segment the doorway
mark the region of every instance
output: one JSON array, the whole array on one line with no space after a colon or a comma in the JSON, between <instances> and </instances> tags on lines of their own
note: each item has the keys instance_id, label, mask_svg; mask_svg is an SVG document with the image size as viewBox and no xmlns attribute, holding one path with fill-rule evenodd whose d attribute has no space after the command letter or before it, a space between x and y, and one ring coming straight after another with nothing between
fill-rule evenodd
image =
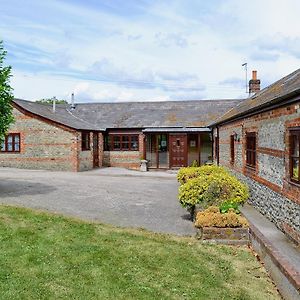
<instances>
[{"instance_id":1,"label":"doorway","mask_svg":"<svg viewBox=\"0 0 300 300\"><path fill-rule=\"evenodd\" d=\"M157 168L164 169L169 168L169 157L168 134L151 134L147 136L146 153L146 158L148 162L150 168Z\"/></svg>"},{"instance_id":2,"label":"doorway","mask_svg":"<svg viewBox=\"0 0 300 300\"><path fill-rule=\"evenodd\" d=\"M94 132L93 135L93 167L95 168L99 167L99 144L98 133Z\"/></svg>"}]
</instances>

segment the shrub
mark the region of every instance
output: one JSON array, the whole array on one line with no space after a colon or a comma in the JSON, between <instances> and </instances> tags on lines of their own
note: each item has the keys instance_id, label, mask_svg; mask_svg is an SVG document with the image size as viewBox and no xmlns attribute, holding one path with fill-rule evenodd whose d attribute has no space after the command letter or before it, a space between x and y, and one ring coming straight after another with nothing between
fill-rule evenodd
<instances>
[{"instance_id":1,"label":"shrub","mask_svg":"<svg viewBox=\"0 0 300 300\"><path fill-rule=\"evenodd\" d=\"M203 165L205 166L197 167L186 167L182 168L178 171L177 178L177 179L181 185L187 183L188 180L195 178L201 175L209 175L213 173L219 173L223 172L226 173L226 170L222 167L221 167L214 165Z\"/></svg>"},{"instance_id":2,"label":"shrub","mask_svg":"<svg viewBox=\"0 0 300 300\"><path fill-rule=\"evenodd\" d=\"M240 182L237 178L230 174L223 168L215 166L204 166L196 169L193 174L197 173L197 177L187 180L187 177L182 176L186 182L179 187L179 200L182 206L187 208L193 211L193 207L198 204L205 208L211 205L217 205L221 207L223 212L227 212L229 208L238 209L238 205L243 204L248 199L249 195L248 189L246 185ZM189 176L192 174L188 172L184 173Z\"/></svg>"},{"instance_id":3,"label":"shrub","mask_svg":"<svg viewBox=\"0 0 300 300\"><path fill-rule=\"evenodd\" d=\"M191 167L199 167L198 161L197 160L193 160L192 165L191 163Z\"/></svg>"},{"instance_id":4,"label":"shrub","mask_svg":"<svg viewBox=\"0 0 300 300\"><path fill-rule=\"evenodd\" d=\"M241 227L249 227L249 225L246 219L240 215L235 212L234 209L229 209L227 213L221 213L219 207L213 206L212 206L197 214L195 225L197 227L217 227L221 228L228 227L232 228Z\"/></svg>"}]
</instances>

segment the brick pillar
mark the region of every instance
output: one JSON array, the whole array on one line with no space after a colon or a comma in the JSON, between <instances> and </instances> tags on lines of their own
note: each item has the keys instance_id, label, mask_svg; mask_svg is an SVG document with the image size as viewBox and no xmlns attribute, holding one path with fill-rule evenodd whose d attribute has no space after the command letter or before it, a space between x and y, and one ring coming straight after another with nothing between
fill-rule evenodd
<instances>
[{"instance_id":1,"label":"brick pillar","mask_svg":"<svg viewBox=\"0 0 300 300\"><path fill-rule=\"evenodd\" d=\"M98 133L99 147L99 167L102 167L103 166L104 150L104 140L103 133L101 132Z\"/></svg>"},{"instance_id":2,"label":"brick pillar","mask_svg":"<svg viewBox=\"0 0 300 300\"><path fill-rule=\"evenodd\" d=\"M144 151L146 151L145 136L143 133L140 133L139 136L139 149L140 159L146 159L145 154L146 152Z\"/></svg>"},{"instance_id":3,"label":"brick pillar","mask_svg":"<svg viewBox=\"0 0 300 300\"><path fill-rule=\"evenodd\" d=\"M79 170L80 172L79 162L80 164L80 160L81 142L81 132L76 132L75 134L73 148L74 146L74 156L73 160L74 171L78 172Z\"/></svg>"}]
</instances>

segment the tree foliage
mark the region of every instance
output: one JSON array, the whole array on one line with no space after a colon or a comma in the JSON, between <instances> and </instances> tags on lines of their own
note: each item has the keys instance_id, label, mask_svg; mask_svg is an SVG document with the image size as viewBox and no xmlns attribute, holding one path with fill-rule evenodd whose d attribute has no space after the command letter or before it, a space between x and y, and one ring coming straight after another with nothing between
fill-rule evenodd
<instances>
[{"instance_id":1,"label":"tree foliage","mask_svg":"<svg viewBox=\"0 0 300 300\"><path fill-rule=\"evenodd\" d=\"M53 104L54 99L52 98L42 98L44 99L37 100L34 102L45 104ZM65 100L61 99L56 99L56 104L67 104L69 103Z\"/></svg>"},{"instance_id":2,"label":"tree foliage","mask_svg":"<svg viewBox=\"0 0 300 300\"><path fill-rule=\"evenodd\" d=\"M12 111L13 109L12 105L13 95L13 90L10 84L11 70L11 66L4 66L5 57L7 53L4 49L3 45L3 41L0 41L0 141L3 139L8 130L10 125L14 120Z\"/></svg>"}]
</instances>

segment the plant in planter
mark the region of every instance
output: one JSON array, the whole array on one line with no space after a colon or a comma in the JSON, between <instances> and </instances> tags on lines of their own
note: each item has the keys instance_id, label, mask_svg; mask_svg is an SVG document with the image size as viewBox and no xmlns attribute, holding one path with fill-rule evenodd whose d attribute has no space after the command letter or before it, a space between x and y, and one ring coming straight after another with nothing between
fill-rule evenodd
<instances>
[{"instance_id":1,"label":"plant in planter","mask_svg":"<svg viewBox=\"0 0 300 300\"><path fill-rule=\"evenodd\" d=\"M249 226L247 221L244 217L237 213L236 212L233 208L231 208L225 213L221 213L219 207L215 206L210 206L210 207L203 211L198 213L196 219L195 226L199 228L208 227L227 228L225 227L234 228L248 228Z\"/></svg>"},{"instance_id":2,"label":"plant in planter","mask_svg":"<svg viewBox=\"0 0 300 300\"><path fill-rule=\"evenodd\" d=\"M227 212L221 214L220 208L216 206L211 206L203 211L197 213L195 225L197 229L197 237L202 240L207 241L212 241L220 243L231 244L248 244L249 240L249 225L246 219L238 213L232 208L229 208Z\"/></svg>"},{"instance_id":3,"label":"plant in planter","mask_svg":"<svg viewBox=\"0 0 300 300\"><path fill-rule=\"evenodd\" d=\"M196 205L200 205L202 209L204 209L212 205L219 206L223 212L227 212L231 208L238 212L238 206L244 203L248 199L249 195L248 187L242 183L235 177L227 172L224 168L212 165L213 166L204 166L197 168L186 168L178 174L178 179L181 184L179 188L179 200L182 206L186 208L190 212L193 218Z\"/></svg>"}]
</instances>

